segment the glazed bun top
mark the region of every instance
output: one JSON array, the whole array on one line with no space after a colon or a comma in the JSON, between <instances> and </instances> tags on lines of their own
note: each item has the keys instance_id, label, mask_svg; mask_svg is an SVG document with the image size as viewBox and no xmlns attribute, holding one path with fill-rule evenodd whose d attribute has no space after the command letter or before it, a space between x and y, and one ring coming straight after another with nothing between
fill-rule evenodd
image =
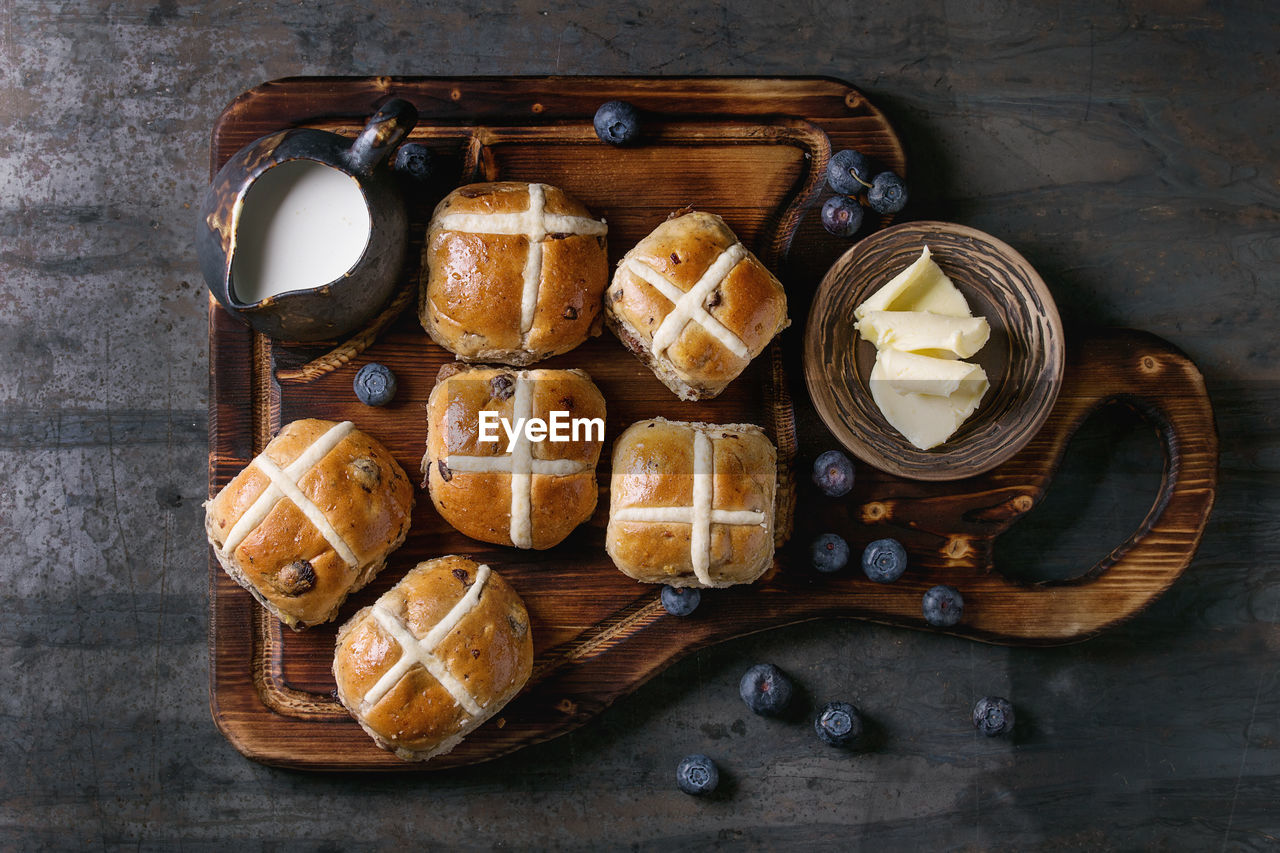
<instances>
[{"instance_id":1,"label":"glazed bun top","mask_svg":"<svg viewBox=\"0 0 1280 853\"><path fill-rule=\"evenodd\" d=\"M602 295L608 280L605 221L595 219L584 205L560 189L541 183L496 182L465 185L446 196L435 209L426 237L419 311L424 328L435 341L465 361L483 361L525 365L570 350L601 330Z\"/></svg>"}]
</instances>

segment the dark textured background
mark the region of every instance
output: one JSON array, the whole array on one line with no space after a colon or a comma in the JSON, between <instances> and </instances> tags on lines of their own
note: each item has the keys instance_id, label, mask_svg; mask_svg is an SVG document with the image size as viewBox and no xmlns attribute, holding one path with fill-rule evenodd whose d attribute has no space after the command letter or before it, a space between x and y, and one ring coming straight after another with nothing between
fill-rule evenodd
<instances>
[{"instance_id":1,"label":"dark textured background","mask_svg":"<svg viewBox=\"0 0 1280 853\"><path fill-rule=\"evenodd\" d=\"M772 847L823 841L828 848L1089 848L1264 849L1280 837L1280 500L1278 274L1280 28L1274 3L918 3L743 2L604 4L550 0L475 8L455 2L334 8L318 3L3 1L0 28L0 594L0 844L11 847L224 849L233 838L280 850L387 843L473 847ZM268 769L243 759L218 734L207 713L206 554L201 528L206 446L205 296L190 243L192 203L207 176L209 128L228 99L263 80L294 74L508 74L831 74L863 88L899 128L909 149L914 199L906 218L950 218L1001 235L1039 267L1069 321L1140 326L1170 338L1201 364L1214 397L1223 443L1219 504L1196 562L1170 592L1136 620L1096 640L1065 649L1015 650L851 622L812 622L707 649L684 660L579 732L488 765L436 775L322 776ZM1095 422L1076 446L1054 493L1004 548L1005 568L1026 576L1064 575L1090 564L1124 536L1155 491L1159 459L1150 430L1118 417ZM826 747L803 725L753 717L735 696L739 674L760 659L792 671L814 701L853 699L876 721L873 752L850 756ZM674 791L673 766L689 750L717 756L729 779L724 796L701 802ZM1023 718L1015 740L979 740L965 719L973 699L992 692L1011 696Z\"/></svg>"}]
</instances>

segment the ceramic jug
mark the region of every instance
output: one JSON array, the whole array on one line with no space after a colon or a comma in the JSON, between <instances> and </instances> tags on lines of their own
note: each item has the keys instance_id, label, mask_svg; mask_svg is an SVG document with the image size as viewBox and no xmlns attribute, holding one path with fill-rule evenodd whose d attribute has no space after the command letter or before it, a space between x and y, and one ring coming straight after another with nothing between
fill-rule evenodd
<instances>
[{"instance_id":1,"label":"ceramic jug","mask_svg":"<svg viewBox=\"0 0 1280 853\"><path fill-rule=\"evenodd\" d=\"M388 157L418 121L415 106L399 98L385 102L354 140L327 131L305 128L288 129L260 138L234 154L218 172L203 198L197 226L197 251L203 276L217 301L229 312L269 338L301 342L337 339L369 323L395 292L408 243L405 206Z\"/></svg>"}]
</instances>

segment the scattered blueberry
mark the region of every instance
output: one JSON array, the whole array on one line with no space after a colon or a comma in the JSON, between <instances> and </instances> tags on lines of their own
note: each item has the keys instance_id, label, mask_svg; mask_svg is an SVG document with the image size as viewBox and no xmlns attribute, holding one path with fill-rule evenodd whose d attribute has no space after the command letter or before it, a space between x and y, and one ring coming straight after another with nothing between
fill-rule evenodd
<instances>
[{"instance_id":1,"label":"scattered blueberry","mask_svg":"<svg viewBox=\"0 0 1280 853\"><path fill-rule=\"evenodd\" d=\"M813 480L824 493L833 497L843 496L852 489L854 482L854 470L853 463L842 451L830 450L819 455L813 464Z\"/></svg>"},{"instance_id":2,"label":"scattered blueberry","mask_svg":"<svg viewBox=\"0 0 1280 853\"><path fill-rule=\"evenodd\" d=\"M434 165L432 150L422 143L407 143L400 146L397 151L393 169L399 173L420 182L425 182L431 177Z\"/></svg>"},{"instance_id":3,"label":"scattered blueberry","mask_svg":"<svg viewBox=\"0 0 1280 853\"><path fill-rule=\"evenodd\" d=\"M718 768L711 758L703 754L694 754L686 757L679 763L676 773L677 784L683 792L693 795L704 795L709 794L715 790L718 784L719 778Z\"/></svg>"},{"instance_id":4,"label":"scattered blueberry","mask_svg":"<svg viewBox=\"0 0 1280 853\"><path fill-rule=\"evenodd\" d=\"M1015 719L1014 709L1010 702L1002 697L984 697L975 704L972 713L972 723L984 736L993 737L1013 731Z\"/></svg>"},{"instance_id":5,"label":"scattered blueberry","mask_svg":"<svg viewBox=\"0 0 1280 853\"><path fill-rule=\"evenodd\" d=\"M842 702L831 702L824 706L813 722L817 735L825 742L834 746L852 746L859 740L863 731L863 723L858 709L850 703Z\"/></svg>"},{"instance_id":6,"label":"scattered blueberry","mask_svg":"<svg viewBox=\"0 0 1280 853\"><path fill-rule=\"evenodd\" d=\"M601 140L614 145L624 145L633 141L639 136L640 124L639 115L635 107L624 101L617 100L607 102L597 109L594 118L594 129Z\"/></svg>"},{"instance_id":7,"label":"scattered blueberry","mask_svg":"<svg viewBox=\"0 0 1280 853\"><path fill-rule=\"evenodd\" d=\"M867 194L867 201L872 210L881 214L895 214L901 211L907 202L908 194L905 183L897 174L890 172L885 172L876 176Z\"/></svg>"},{"instance_id":8,"label":"scattered blueberry","mask_svg":"<svg viewBox=\"0 0 1280 853\"><path fill-rule=\"evenodd\" d=\"M864 550L861 560L863 571L870 580L880 583L890 583L900 578L907 566L907 554L901 543L895 539L887 538L871 542Z\"/></svg>"},{"instance_id":9,"label":"scattered blueberry","mask_svg":"<svg viewBox=\"0 0 1280 853\"><path fill-rule=\"evenodd\" d=\"M848 562L849 552L849 547L846 541L837 534L825 533L817 537L811 545L811 558L814 568L820 572L829 573L838 571L844 568Z\"/></svg>"},{"instance_id":10,"label":"scattered blueberry","mask_svg":"<svg viewBox=\"0 0 1280 853\"><path fill-rule=\"evenodd\" d=\"M837 195L829 198L823 205L821 211L821 218L824 228L830 233L839 237L850 237L857 233L862 224L864 214L861 205L845 196Z\"/></svg>"},{"instance_id":11,"label":"scattered blueberry","mask_svg":"<svg viewBox=\"0 0 1280 853\"><path fill-rule=\"evenodd\" d=\"M937 585L928 590L923 597L923 614L927 623L936 627L952 627L960 621L963 611L963 599L958 590L953 587L944 585Z\"/></svg>"},{"instance_id":12,"label":"scattered blueberry","mask_svg":"<svg viewBox=\"0 0 1280 853\"><path fill-rule=\"evenodd\" d=\"M749 668L740 681L740 695L749 708L757 714L772 716L780 714L790 702L793 692L792 682L779 668L771 664L758 664Z\"/></svg>"},{"instance_id":13,"label":"scattered blueberry","mask_svg":"<svg viewBox=\"0 0 1280 853\"><path fill-rule=\"evenodd\" d=\"M858 195L865 191L872 183L871 165L865 156L856 150L847 149L838 152L829 160L827 168L827 183L834 191L847 195Z\"/></svg>"},{"instance_id":14,"label":"scattered blueberry","mask_svg":"<svg viewBox=\"0 0 1280 853\"><path fill-rule=\"evenodd\" d=\"M363 366L357 373L354 380L354 389L357 397L363 404L371 406L384 406L392 401L397 389L396 378L390 369L380 363L372 362Z\"/></svg>"},{"instance_id":15,"label":"scattered blueberry","mask_svg":"<svg viewBox=\"0 0 1280 853\"><path fill-rule=\"evenodd\" d=\"M667 613L677 616L688 616L699 606L701 594L699 588L681 588L663 585L660 595L662 604Z\"/></svg>"}]
</instances>

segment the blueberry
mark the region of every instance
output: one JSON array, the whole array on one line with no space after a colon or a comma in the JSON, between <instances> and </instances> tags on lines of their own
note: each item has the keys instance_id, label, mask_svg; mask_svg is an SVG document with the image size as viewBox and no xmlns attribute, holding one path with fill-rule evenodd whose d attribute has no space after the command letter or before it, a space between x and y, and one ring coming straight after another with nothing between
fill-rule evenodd
<instances>
[{"instance_id":1,"label":"blueberry","mask_svg":"<svg viewBox=\"0 0 1280 853\"><path fill-rule=\"evenodd\" d=\"M972 723L983 734L989 737L1005 734L1013 730L1015 719L1014 708L1006 698L993 696L980 699L975 705L972 712Z\"/></svg>"},{"instance_id":2,"label":"blueberry","mask_svg":"<svg viewBox=\"0 0 1280 853\"><path fill-rule=\"evenodd\" d=\"M854 482L854 467L850 459L839 450L830 450L819 455L813 465L813 480L824 493L833 497L843 496L852 489Z\"/></svg>"},{"instance_id":3,"label":"blueberry","mask_svg":"<svg viewBox=\"0 0 1280 853\"><path fill-rule=\"evenodd\" d=\"M927 623L936 627L952 627L960 621L963 611L963 599L958 590L953 587L944 585L937 585L928 590L924 595L922 604L924 617Z\"/></svg>"},{"instance_id":4,"label":"blueberry","mask_svg":"<svg viewBox=\"0 0 1280 853\"><path fill-rule=\"evenodd\" d=\"M711 758L703 754L694 754L686 757L679 763L676 773L677 784L683 792L693 795L704 795L712 793L717 787L719 779L718 768Z\"/></svg>"},{"instance_id":5,"label":"blueberry","mask_svg":"<svg viewBox=\"0 0 1280 853\"><path fill-rule=\"evenodd\" d=\"M907 556L904 547L896 539L887 538L874 541L864 549L861 562L864 573L870 580L880 583L890 583L901 577L907 566Z\"/></svg>"},{"instance_id":6,"label":"blueberry","mask_svg":"<svg viewBox=\"0 0 1280 853\"><path fill-rule=\"evenodd\" d=\"M863 218L863 208L857 203L844 196L838 195L829 198L823 205L821 211L821 218L824 228L830 233L839 237L850 237L857 233L862 224Z\"/></svg>"},{"instance_id":7,"label":"blueberry","mask_svg":"<svg viewBox=\"0 0 1280 853\"><path fill-rule=\"evenodd\" d=\"M856 150L847 149L838 152L829 160L827 168L827 183L834 191L846 195L859 195L871 185L872 177L871 165L866 157Z\"/></svg>"},{"instance_id":8,"label":"blueberry","mask_svg":"<svg viewBox=\"0 0 1280 853\"><path fill-rule=\"evenodd\" d=\"M863 731L863 721L857 708L850 703L842 702L827 703L814 720L815 733L825 742L834 746L853 746L860 738Z\"/></svg>"},{"instance_id":9,"label":"blueberry","mask_svg":"<svg viewBox=\"0 0 1280 853\"><path fill-rule=\"evenodd\" d=\"M624 101L617 100L607 102L598 108L594 117L594 129L601 140L614 145L625 145L638 138L640 129L639 115L635 107Z\"/></svg>"},{"instance_id":10,"label":"blueberry","mask_svg":"<svg viewBox=\"0 0 1280 853\"><path fill-rule=\"evenodd\" d=\"M849 547L846 541L838 535L831 533L826 533L816 537L811 546L811 559L814 568L820 572L828 573L838 571L846 566L849 555Z\"/></svg>"},{"instance_id":11,"label":"blueberry","mask_svg":"<svg viewBox=\"0 0 1280 853\"><path fill-rule=\"evenodd\" d=\"M384 406L392 401L397 389L396 378L390 369L379 363L372 362L363 366L357 373L354 380L354 388L357 398L367 406Z\"/></svg>"},{"instance_id":12,"label":"blueberry","mask_svg":"<svg viewBox=\"0 0 1280 853\"><path fill-rule=\"evenodd\" d=\"M749 708L757 714L772 716L780 714L790 702L793 692L792 682L779 668L771 664L757 664L749 669L740 680L740 695Z\"/></svg>"},{"instance_id":13,"label":"blueberry","mask_svg":"<svg viewBox=\"0 0 1280 853\"><path fill-rule=\"evenodd\" d=\"M908 192L904 182L897 174L890 172L885 172L876 176L867 194L867 201L872 210L881 214L895 214L902 210L908 199Z\"/></svg>"},{"instance_id":14,"label":"blueberry","mask_svg":"<svg viewBox=\"0 0 1280 853\"><path fill-rule=\"evenodd\" d=\"M395 171L418 182L425 182L431 177L434 165L434 159L430 148L420 143L407 143L400 146L397 151L394 166Z\"/></svg>"},{"instance_id":15,"label":"blueberry","mask_svg":"<svg viewBox=\"0 0 1280 853\"><path fill-rule=\"evenodd\" d=\"M680 588L667 585L663 585L660 596L662 604L667 613L677 616L686 616L692 613L699 606L701 593L698 588Z\"/></svg>"}]
</instances>

